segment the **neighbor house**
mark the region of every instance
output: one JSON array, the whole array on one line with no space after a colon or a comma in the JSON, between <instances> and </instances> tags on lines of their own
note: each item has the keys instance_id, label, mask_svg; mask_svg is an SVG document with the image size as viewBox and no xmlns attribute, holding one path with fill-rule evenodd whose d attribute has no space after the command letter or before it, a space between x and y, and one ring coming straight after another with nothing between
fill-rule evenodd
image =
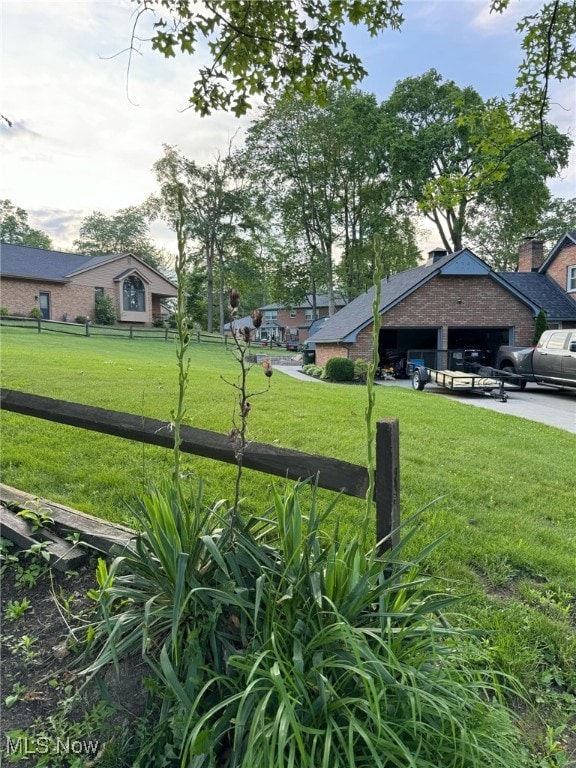
<instances>
[{"instance_id":1,"label":"neighbor house","mask_svg":"<svg viewBox=\"0 0 576 768\"><path fill-rule=\"evenodd\" d=\"M98 293L112 297L119 323L140 323L148 325L163 314L161 300L177 297L177 286L139 258L131 254L116 254L93 257L2 243L0 247L0 304L11 315L27 316L36 306L45 319L73 322L79 315L93 319L95 310L95 298Z\"/></svg>"},{"instance_id":2,"label":"neighbor house","mask_svg":"<svg viewBox=\"0 0 576 768\"><path fill-rule=\"evenodd\" d=\"M378 345L381 365L400 358L424 359L432 367L446 365L446 350L474 349L486 351L489 361L500 344L531 345L536 315L544 309L550 327L576 327L576 232L565 235L545 260L542 241L527 237L520 246L518 272L495 272L468 248L449 254L439 249L432 250L425 264L382 280L380 304L381 326ZM373 345L373 320L372 307L374 292L373 287L336 313L309 340L315 344L317 364L324 365L331 357L371 358Z\"/></svg>"},{"instance_id":3,"label":"neighbor house","mask_svg":"<svg viewBox=\"0 0 576 768\"><path fill-rule=\"evenodd\" d=\"M286 341L305 342L309 335L309 329L314 320L329 316L329 303L327 295L316 294L316 311L314 311L313 295L309 293L303 301L291 307L281 303L274 303L259 307L265 317L260 333L261 340L272 339L279 341ZM344 299L340 296L335 296L335 305L337 313L345 304Z\"/></svg>"}]
</instances>

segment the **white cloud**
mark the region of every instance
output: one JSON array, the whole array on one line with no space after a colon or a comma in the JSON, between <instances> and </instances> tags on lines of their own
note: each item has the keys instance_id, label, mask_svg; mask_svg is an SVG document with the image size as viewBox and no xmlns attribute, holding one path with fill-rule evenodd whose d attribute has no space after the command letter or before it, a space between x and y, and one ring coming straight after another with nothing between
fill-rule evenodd
<instances>
[{"instance_id":1,"label":"white cloud","mask_svg":"<svg viewBox=\"0 0 576 768\"><path fill-rule=\"evenodd\" d=\"M2 67L4 84L2 110L13 122L13 128L2 128L2 170L1 195L27 209L73 211L87 214L96 209L109 212L142 202L156 187L151 165L162 155L162 143L173 144L202 164L211 160L216 150L223 147L238 128L239 121L227 114L217 114L203 120L185 106L193 77L188 59L165 61L156 53L147 50L144 56L134 55L129 72L127 54L104 59L125 49L130 40L134 5L124 0L109 2L27 2L4 0ZM72 233L71 223L65 228L56 228L59 238L69 238ZM126 93L127 76L130 101Z\"/></svg>"},{"instance_id":2,"label":"white cloud","mask_svg":"<svg viewBox=\"0 0 576 768\"><path fill-rule=\"evenodd\" d=\"M143 42L141 55L133 55L127 83L128 57L124 51L130 42L135 6L130 0L0 0L2 19L2 102L0 111L13 122L12 129L0 121L0 196L29 211L31 224L46 230L60 247L69 247L77 236L79 220L96 209L106 213L140 203L156 189L151 165L162 156L162 144L176 145L187 156L202 164L212 161L217 150L223 151L240 126L239 144L249 121L218 113L206 119L185 108L199 62L183 55L167 61ZM477 88L485 98L510 92L520 56L518 35L514 30L517 20L536 6L533 0L513 1L504 15L486 16L489 0L406 0L403 32L389 32L373 40L362 36L359 51L371 72L364 86L382 100L388 96L395 81L421 73L434 66L447 79ZM575 111L573 82L555 87L551 120L565 132L574 124ZM575 159L565 177L551 185L556 195L574 197ZM158 243L173 250L173 236L159 223L153 230ZM137 31L145 38L146 26ZM149 25L152 19L145 16L144 25Z\"/></svg>"}]
</instances>

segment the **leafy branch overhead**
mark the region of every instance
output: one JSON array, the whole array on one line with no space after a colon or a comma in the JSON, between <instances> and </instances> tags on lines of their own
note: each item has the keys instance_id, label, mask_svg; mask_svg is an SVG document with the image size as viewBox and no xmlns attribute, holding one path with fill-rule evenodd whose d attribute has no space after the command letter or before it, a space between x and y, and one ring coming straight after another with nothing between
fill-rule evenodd
<instances>
[{"instance_id":1,"label":"leafy branch overhead","mask_svg":"<svg viewBox=\"0 0 576 768\"><path fill-rule=\"evenodd\" d=\"M300 94L321 102L327 85L334 82L348 87L359 81L367 74L359 56L349 50L344 37L345 24L364 25L373 37L387 27L398 29L403 21L400 11L401 0L333 0L328 3L324 0L257 2L250 0L220 0L213 2L196 3L191 0L161 0L159 5L148 0L132 0L139 5L139 14L152 10L158 13L151 45L166 57L173 57L180 52L199 56L202 41L207 41L210 57L209 64L201 67L189 100L194 110L205 116L218 109L231 111L238 116L246 113L252 105L250 100L255 96L262 96L267 100L272 93L289 86Z\"/></svg>"},{"instance_id":2,"label":"leafy branch overhead","mask_svg":"<svg viewBox=\"0 0 576 768\"><path fill-rule=\"evenodd\" d=\"M256 95L268 102L274 92L288 88L319 103L323 103L327 86L331 83L349 87L362 80L366 71L359 56L348 49L345 36L346 25L364 26L373 38L387 28L399 30L404 21L401 12L403 0L274 0L269 2L249 0L206 0L200 4L193 0L133 0L138 6L133 42L139 25L148 11L154 14L152 47L168 58L184 53L204 59L207 45L208 62L201 65L189 99L191 107L201 115L207 115L220 108L239 116L248 112ZM517 30L522 36L524 59L518 70L516 103L526 117L542 124L549 105L549 81L573 78L576 71L576 52L573 35L576 24L576 3L572 0L552 0L518 22ZM488 0L490 13L504 13L510 5L510 0Z\"/></svg>"}]
</instances>

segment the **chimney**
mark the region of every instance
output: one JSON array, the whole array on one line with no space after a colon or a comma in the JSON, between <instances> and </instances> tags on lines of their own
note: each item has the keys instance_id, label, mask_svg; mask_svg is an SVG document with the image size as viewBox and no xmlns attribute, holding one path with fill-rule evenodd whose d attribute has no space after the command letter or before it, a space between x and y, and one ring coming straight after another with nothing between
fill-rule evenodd
<instances>
[{"instance_id":1,"label":"chimney","mask_svg":"<svg viewBox=\"0 0 576 768\"><path fill-rule=\"evenodd\" d=\"M543 241L531 236L523 239L519 246L518 267L518 272L537 272L539 268L544 262L544 245Z\"/></svg>"},{"instance_id":2,"label":"chimney","mask_svg":"<svg viewBox=\"0 0 576 768\"><path fill-rule=\"evenodd\" d=\"M428 252L428 259L425 266L430 266L436 263L440 259L447 255L447 250L438 247Z\"/></svg>"}]
</instances>

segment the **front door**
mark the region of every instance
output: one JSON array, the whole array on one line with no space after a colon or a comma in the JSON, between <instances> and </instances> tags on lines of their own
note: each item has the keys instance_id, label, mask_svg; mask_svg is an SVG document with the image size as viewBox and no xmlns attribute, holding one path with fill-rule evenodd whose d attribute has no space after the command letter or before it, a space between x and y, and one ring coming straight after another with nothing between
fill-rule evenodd
<instances>
[{"instance_id":1,"label":"front door","mask_svg":"<svg viewBox=\"0 0 576 768\"><path fill-rule=\"evenodd\" d=\"M50 319L50 292L39 292L39 307L42 313L43 319L48 320Z\"/></svg>"}]
</instances>

